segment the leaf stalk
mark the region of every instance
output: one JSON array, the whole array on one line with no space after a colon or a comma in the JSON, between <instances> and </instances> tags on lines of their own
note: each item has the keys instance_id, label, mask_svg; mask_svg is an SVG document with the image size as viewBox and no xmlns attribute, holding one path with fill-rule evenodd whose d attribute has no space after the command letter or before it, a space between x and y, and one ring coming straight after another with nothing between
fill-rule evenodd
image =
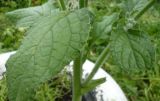
<instances>
[{"instance_id":1,"label":"leaf stalk","mask_svg":"<svg viewBox=\"0 0 160 101\"><path fill-rule=\"evenodd\" d=\"M98 70L103 64L108 58L109 60L110 54L107 53L109 53L109 49L110 45L108 45L103 51L98 58L94 67L92 71L84 82L82 86L84 87L86 85L90 82Z\"/></svg>"},{"instance_id":2,"label":"leaf stalk","mask_svg":"<svg viewBox=\"0 0 160 101\"><path fill-rule=\"evenodd\" d=\"M64 0L58 0L59 5L62 10L66 10L66 8Z\"/></svg>"}]
</instances>

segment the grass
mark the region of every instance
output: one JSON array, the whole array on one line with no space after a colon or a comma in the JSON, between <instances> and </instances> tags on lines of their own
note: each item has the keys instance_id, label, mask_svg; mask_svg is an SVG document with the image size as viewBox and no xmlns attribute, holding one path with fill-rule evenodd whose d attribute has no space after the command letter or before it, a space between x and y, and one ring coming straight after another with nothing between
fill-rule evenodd
<instances>
[{"instance_id":1,"label":"grass","mask_svg":"<svg viewBox=\"0 0 160 101\"><path fill-rule=\"evenodd\" d=\"M63 73L58 73L60 74L43 84L37 88L35 98L34 96L34 101L63 101L63 97L64 98L69 101L69 100L71 97L71 87L70 85L71 83L69 79L69 74L68 76L66 71L63 71ZM0 101L8 101L7 92L6 77L4 76L5 77L1 80L0 81Z\"/></svg>"}]
</instances>

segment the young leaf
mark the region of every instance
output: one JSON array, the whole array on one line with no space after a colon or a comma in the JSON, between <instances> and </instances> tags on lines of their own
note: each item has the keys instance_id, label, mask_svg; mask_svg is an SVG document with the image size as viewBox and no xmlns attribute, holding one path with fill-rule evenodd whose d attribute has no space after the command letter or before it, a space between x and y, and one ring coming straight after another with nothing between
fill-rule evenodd
<instances>
[{"instance_id":1,"label":"young leaf","mask_svg":"<svg viewBox=\"0 0 160 101\"><path fill-rule=\"evenodd\" d=\"M148 1L149 0L124 0L125 1L122 1L121 5L120 5L123 10L124 10L125 14L126 12L132 14L137 12L141 10L142 10L142 9Z\"/></svg>"},{"instance_id":2,"label":"young leaf","mask_svg":"<svg viewBox=\"0 0 160 101\"><path fill-rule=\"evenodd\" d=\"M141 69L150 68L153 66L154 53L154 49L151 43L151 42L148 37L145 33L137 30L130 30L127 32L126 32L120 28L112 32L111 39L111 50L113 57L115 61L118 65L120 67L128 71L129 70L137 70L137 71Z\"/></svg>"},{"instance_id":3,"label":"young leaf","mask_svg":"<svg viewBox=\"0 0 160 101\"><path fill-rule=\"evenodd\" d=\"M56 13L57 8L54 6L55 0L49 0L48 2L40 6L26 8L13 11L6 13L6 15L7 15L9 19L17 25L17 27L29 27L36 21L37 21L38 18L49 15L53 13Z\"/></svg>"},{"instance_id":4,"label":"young leaf","mask_svg":"<svg viewBox=\"0 0 160 101\"><path fill-rule=\"evenodd\" d=\"M70 13L62 12L56 15L55 14L44 17L40 20L42 21L37 21L35 25L31 28L28 31L27 37L24 40L22 45L16 54L11 57L7 63L7 78L9 94L9 100L12 101L32 101L31 99L34 95L34 91L38 85L46 81L57 74L58 73L63 69L65 65L69 64L70 61L74 59L78 56L81 49L86 42L89 36L90 26L90 17L91 15L88 10L84 9L83 9Z\"/></svg>"},{"instance_id":5,"label":"young leaf","mask_svg":"<svg viewBox=\"0 0 160 101\"><path fill-rule=\"evenodd\" d=\"M107 40L105 39L109 38L109 33L111 32L113 24L118 20L118 15L119 17L118 13L113 13L112 15L108 16L104 16L102 21L97 23L94 27L94 34L93 32L94 41L100 42L98 41Z\"/></svg>"}]
</instances>

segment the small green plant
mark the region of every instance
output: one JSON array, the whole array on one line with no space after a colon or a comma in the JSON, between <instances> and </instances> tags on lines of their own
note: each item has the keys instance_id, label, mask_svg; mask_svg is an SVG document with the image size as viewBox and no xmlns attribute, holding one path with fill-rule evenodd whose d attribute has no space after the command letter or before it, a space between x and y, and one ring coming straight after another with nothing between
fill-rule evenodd
<instances>
[{"instance_id":1,"label":"small green plant","mask_svg":"<svg viewBox=\"0 0 160 101\"><path fill-rule=\"evenodd\" d=\"M89 2L93 2L88 0L79 0L78 3L74 3L68 4L68 2L63 0L49 0L48 2L40 6L21 9L7 13L7 15L12 21L16 23L18 27L24 27L27 29L26 36L16 54L9 59L7 63L7 78L9 101L32 101L36 90L39 85L45 82L55 76L68 64L73 60L74 61L73 72L73 88L72 101L81 101L81 96L86 93L92 90L97 86L105 82L106 78L96 79L98 80L91 80L97 71L103 64L106 61L112 58L116 64L127 72L134 71L138 72L141 70L145 71L153 66L154 61L155 53L154 47L150 39L150 36L143 31L138 29L136 21L154 4L155 0L151 0L144 5L137 5L136 0L130 1L123 3L125 5L119 5L123 10L119 12L115 12L109 15L110 16L104 15L97 18L97 16ZM85 80L82 80L82 66L85 60L86 60L91 48L93 48L94 44L101 43L101 39L106 40L106 46L96 61L94 69L92 71ZM126 3L134 3L136 7L128 7Z\"/></svg>"}]
</instances>

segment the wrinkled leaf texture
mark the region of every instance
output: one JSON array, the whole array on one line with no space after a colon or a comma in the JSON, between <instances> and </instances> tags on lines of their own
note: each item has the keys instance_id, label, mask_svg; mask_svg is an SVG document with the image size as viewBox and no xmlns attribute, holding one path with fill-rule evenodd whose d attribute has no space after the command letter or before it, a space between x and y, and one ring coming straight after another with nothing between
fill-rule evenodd
<instances>
[{"instance_id":1,"label":"wrinkled leaf texture","mask_svg":"<svg viewBox=\"0 0 160 101\"><path fill-rule=\"evenodd\" d=\"M144 70L146 68L150 69L149 68L153 67L154 56L155 56L154 52L154 48L151 42L151 41L147 35L147 34L141 31L137 30L130 30L127 32L125 32L122 28L118 28L118 29L113 31L111 37L111 51L114 59L118 66L125 70L134 72L133 71L137 72L141 70Z\"/></svg>"},{"instance_id":2,"label":"wrinkled leaf texture","mask_svg":"<svg viewBox=\"0 0 160 101\"><path fill-rule=\"evenodd\" d=\"M28 33L23 42L23 43L17 53L10 58L7 63L7 78L9 98L10 101L33 101L31 100L34 95L36 87L47 80L49 80L63 69L65 65L69 64L69 62L79 56L79 52L83 47L83 46L86 42L89 36L90 26L90 19L91 15L87 9L81 9L70 13L68 12L61 12L55 15L55 14L43 17L41 20L36 22L33 27L29 29L27 33Z\"/></svg>"}]
</instances>

